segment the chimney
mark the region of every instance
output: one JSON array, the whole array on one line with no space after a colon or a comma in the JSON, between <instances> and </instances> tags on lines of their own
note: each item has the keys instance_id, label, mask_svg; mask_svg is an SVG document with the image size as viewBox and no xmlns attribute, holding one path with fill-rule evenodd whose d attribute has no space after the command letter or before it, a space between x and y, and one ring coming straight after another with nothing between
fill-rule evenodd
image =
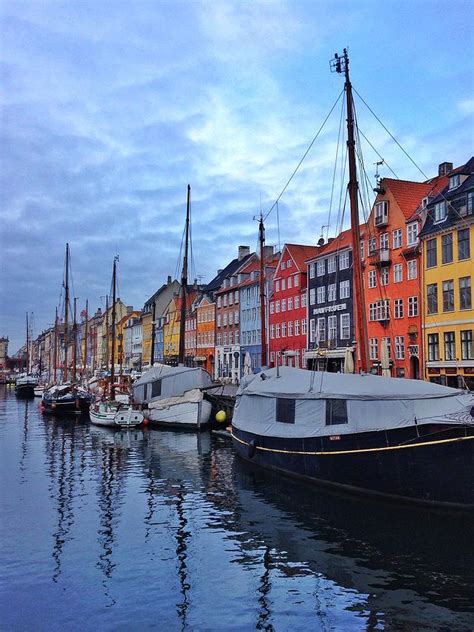
<instances>
[{"instance_id":1,"label":"chimney","mask_svg":"<svg viewBox=\"0 0 474 632\"><path fill-rule=\"evenodd\" d=\"M449 162L444 162L440 164L439 163L438 175L441 176L445 176L449 174L453 169L453 163Z\"/></svg>"},{"instance_id":2,"label":"chimney","mask_svg":"<svg viewBox=\"0 0 474 632\"><path fill-rule=\"evenodd\" d=\"M274 253L274 246L270 245L265 245L263 254L264 260L266 260L272 257Z\"/></svg>"},{"instance_id":3,"label":"chimney","mask_svg":"<svg viewBox=\"0 0 474 632\"><path fill-rule=\"evenodd\" d=\"M172 283L172 279L171 275L168 275L167 280L167 285L170 285Z\"/></svg>"},{"instance_id":4,"label":"chimney","mask_svg":"<svg viewBox=\"0 0 474 632\"><path fill-rule=\"evenodd\" d=\"M250 254L250 247L248 246L242 246L242 245L238 247L238 260L240 261L246 256Z\"/></svg>"}]
</instances>

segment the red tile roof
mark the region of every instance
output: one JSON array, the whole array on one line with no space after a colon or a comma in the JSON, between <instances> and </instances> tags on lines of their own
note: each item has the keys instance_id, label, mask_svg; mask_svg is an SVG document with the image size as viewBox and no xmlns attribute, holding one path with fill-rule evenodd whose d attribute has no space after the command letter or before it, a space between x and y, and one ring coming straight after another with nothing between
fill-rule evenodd
<instances>
[{"instance_id":1,"label":"red tile roof","mask_svg":"<svg viewBox=\"0 0 474 632\"><path fill-rule=\"evenodd\" d=\"M352 229L348 229L343 231L336 237L324 245L316 249L316 254L305 261L311 260L321 255L326 255L337 251L347 247L352 246L353 240L353 236ZM360 232L362 238L365 234L365 224L360 225Z\"/></svg>"},{"instance_id":2,"label":"red tile roof","mask_svg":"<svg viewBox=\"0 0 474 632\"><path fill-rule=\"evenodd\" d=\"M306 271L306 266L305 262L309 259L315 257L319 249L315 246L295 244L284 244L289 252L297 267L301 271Z\"/></svg>"},{"instance_id":3,"label":"red tile roof","mask_svg":"<svg viewBox=\"0 0 474 632\"><path fill-rule=\"evenodd\" d=\"M426 182L416 182L387 178L383 178L382 187L385 185L392 193L399 207L403 213L406 219L410 218L420 205L421 202L424 197L436 195L446 186L448 179L446 176L440 176L432 179Z\"/></svg>"}]
</instances>

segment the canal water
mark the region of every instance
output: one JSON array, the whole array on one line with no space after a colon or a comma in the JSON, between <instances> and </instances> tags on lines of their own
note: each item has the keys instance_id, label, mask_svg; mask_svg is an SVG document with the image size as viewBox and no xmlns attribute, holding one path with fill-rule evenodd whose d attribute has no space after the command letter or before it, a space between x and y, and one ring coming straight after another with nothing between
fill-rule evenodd
<instances>
[{"instance_id":1,"label":"canal water","mask_svg":"<svg viewBox=\"0 0 474 632\"><path fill-rule=\"evenodd\" d=\"M0 389L0 630L385 630L474 630L474 526L470 516L447 516L418 509L403 509L330 494L274 474L259 471L235 458L229 441L209 434L183 434L157 430L109 431L80 420L42 417L37 401L18 400L6 387Z\"/></svg>"}]
</instances>

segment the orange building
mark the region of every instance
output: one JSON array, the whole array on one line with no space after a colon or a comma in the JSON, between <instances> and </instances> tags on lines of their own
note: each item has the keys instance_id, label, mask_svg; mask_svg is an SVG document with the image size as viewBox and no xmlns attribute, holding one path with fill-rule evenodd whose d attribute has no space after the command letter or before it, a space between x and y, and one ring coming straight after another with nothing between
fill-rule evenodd
<instances>
[{"instance_id":1,"label":"orange building","mask_svg":"<svg viewBox=\"0 0 474 632\"><path fill-rule=\"evenodd\" d=\"M415 213L439 186L440 177L424 183L383 178L379 183L376 199L367 224L367 234L361 245L364 264L364 282L368 327L370 370L375 373L384 373L397 377L422 378L422 294L420 250L419 246L420 218Z\"/></svg>"},{"instance_id":2,"label":"orange building","mask_svg":"<svg viewBox=\"0 0 474 632\"><path fill-rule=\"evenodd\" d=\"M214 370L215 346L215 303L208 295L204 294L196 306L196 325L197 329L196 336L196 350L195 363L208 371L212 377Z\"/></svg>"}]
</instances>

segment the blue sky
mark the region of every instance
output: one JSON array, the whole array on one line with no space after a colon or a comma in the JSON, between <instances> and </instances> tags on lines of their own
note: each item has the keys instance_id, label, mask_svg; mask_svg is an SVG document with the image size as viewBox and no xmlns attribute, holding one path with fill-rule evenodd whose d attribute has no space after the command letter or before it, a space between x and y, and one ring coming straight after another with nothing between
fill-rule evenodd
<instances>
[{"instance_id":1,"label":"blue sky","mask_svg":"<svg viewBox=\"0 0 474 632\"><path fill-rule=\"evenodd\" d=\"M214 2L3 2L0 9L1 95L0 211L1 215L0 335L9 335L13 353L24 340L24 311L35 312L35 334L52 322L61 287L65 242L70 241L75 289L82 310L86 297L94 310L109 289L113 255L120 254L120 298L138 308L177 267L186 202L186 185L192 185L193 243L193 273L207 281L235 255L238 244L256 245L257 229L253 216L273 203L342 89L342 77L329 73L329 60L346 45L350 51L352 84L427 174L434 175L440 162L464 163L473 153L473 1L352 2ZM336 110L279 204L281 242L314 243L327 220L340 110ZM361 104L356 102L360 128L400 178L417 180L423 178ZM277 243L276 212L267 221L267 242ZM364 155L369 177L374 173L375 154L365 146Z\"/></svg>"}]
</instances>

